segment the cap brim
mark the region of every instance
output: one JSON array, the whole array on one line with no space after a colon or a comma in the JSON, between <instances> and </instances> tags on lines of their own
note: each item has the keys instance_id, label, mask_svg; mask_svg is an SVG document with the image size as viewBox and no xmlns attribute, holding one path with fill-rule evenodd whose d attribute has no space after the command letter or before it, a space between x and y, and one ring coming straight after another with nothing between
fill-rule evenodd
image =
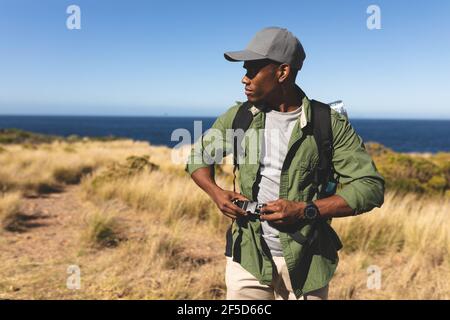
<instances>
[{"instance_id":1,"label":"cap brim","mask_svg":"<svg viewBox=\"0 0 450 320\"><path fill-rule=\"evenodd\" d=\"M264 56L248 50L244 50L240 51L228 52L224 53L224 57L229 61L235 62L240 61L244 61L259 60L266 59L266 57Z\"/></svg>"}]
</instances>

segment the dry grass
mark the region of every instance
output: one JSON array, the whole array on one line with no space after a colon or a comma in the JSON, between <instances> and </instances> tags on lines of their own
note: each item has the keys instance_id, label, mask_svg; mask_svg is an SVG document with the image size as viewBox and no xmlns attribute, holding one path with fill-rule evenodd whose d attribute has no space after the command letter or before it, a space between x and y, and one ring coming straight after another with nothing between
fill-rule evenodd
<instances>
[{"instance_id":1,"label":"dry grass","mask_svg":"<svg viewBox=\"0 0 450 320\"><path fill-rule=\"evenodd\" d=\"M82 184L86 200L90 199L99 203L115 199L119 199L124 203L135 211L146 212L161 221L169 225L177 221L182 217L188 217L196 221L207 220L218 226L218 214L212 214L215 210L215 206L208 197L193 186L191 181L168 172L156 171L154 172L146 172L126 178L119 179L119 180L93 184L91 179L85 179Z\"/></svg>"},{"instance_id":2,"label":"dry grass","mask_svg":"<svg viewBox=\"0 0 450 320\"><path fill-rule=\"evenodd\" d=\"M0 225L2 228L7 230L13 228L14 225L19 217L20 209L21 198L22 196L20 192L14 192L12 193L7 193L0 196Z\"/></svg>"},{"instance_id":3,"label":"dry grass","mask_svg":"<svg viewBox=\"0 0 450 320\"><path fill-rule=\"evenodd\" d=\"M106 142L88 142L44 144L32 149L14 145L4 146L0 156L0 175L11 189L27 191L27 182L44 183L51 185L81 182L77 195L83 204L80 214L74 216L73 227L75 231L60 259L40 264L35 269L25 256L4 259L0 271L0 279L0 298L28 298L161 299L224 299L224 239L229 220L221 215L213 203L183 171L183 164L173 164L170 149L129 141ZM400 195L391 192L387 194L383 207L357 217L333 220L333 225L343 240L344 248L340 253L341 261L338 271L330 286L330 299L450 299L450 205L448 197L424 198L412 194ZM68 264L78 264L82 271L82 290L71 291L65 288L66 270ZM158 166L151 169L148 165L138 170L126 170L126 174L108 174L127 167L127 157L150 155L150 161ZM379 291L366 288L367 268L370 264L380 266L382 273L382 287ZM231 189L228 166L219 177L219 185ZM11 287L25 288L19 291L6 290ZM80 173L84 168L90 168L92 172ZM0 198L0 207L8 202ZM185 149L179 151L182 159ZM0 240L0 246L9 244ZM36 247L43 243L31 243Z\"/></svg>"},{"instance_id":4,"label":"dry grass","mask_svg":"<svg viewBox=\"0 0 450 320\"><path fill-rule=\"evenodd\" d=\"M148 144L124 140L106 143L85 141L72 143L56 141L48 144L36 145L4 145L0 158L0 189L4 191L11 191L20 190L27 196L53 192L62 190L65 184L78 183L82 176L100 167L129 155L136 154L141 155L149 150Z\"/></svg>"},{"instance_id":5,"label":"dry grass","mask_svg":"<svg viewBox=\"0 0 450 320\"><path fill-rule=\"evenodd\" d=\"M393 193L388 193L383 207L358 217L334 220L333 225L343 241L345 247L341 253L341 265L331 287L331 294L340 299L355 298L365 299L370 298L397 299L450 299L450 227L450 202L448 198L427 198L414 195L399 196ZM368 290L366 286L367 275L366 270L369 265L376 265L380 267L382 272L382 290Z\"/></svg>"},{"instance_id":6,"label":"dry grass","mask_svg":"<svg viewBox=\"0 0 450 320\"><path fill-rule=\"evenodd\" d=\"M98 209L93 212L90 212L86 218L84 230L81 236L81 242L90 247L96 248L113 247L117 246L122 239L120 226L115 213L111 211Z\"/></svg>"},{"instance_id":7,"label":"dry grass","mask_svg":"<svg viewBox=\"0 0 450 320\"><path fill-rule=\"evenodd\" d=\"M113 250L96 251L94 260L82 267L85 275L83 279L84 283L89 283L89 289L81 295L98 298L169 299L193 299L221 297L224 291L222 276L221 264L217 260L217 254L206 244L184 234L186 229L192 229L192 224L182 221L168 228L152 221L152 223L146 223L136 239L129 233L130 239ZM201 247L193 248L194 244Z\"/></svg>"}]
</instances>

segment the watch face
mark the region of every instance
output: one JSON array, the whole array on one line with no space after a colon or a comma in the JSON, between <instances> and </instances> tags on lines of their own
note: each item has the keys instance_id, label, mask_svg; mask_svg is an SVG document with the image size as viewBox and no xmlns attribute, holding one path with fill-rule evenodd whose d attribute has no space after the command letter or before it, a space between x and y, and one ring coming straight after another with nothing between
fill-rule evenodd
<instances>
[{"instance_id":1,"label":"watch face","mask_svg":"<svg viewBox=\"0 0 450 320\"><path fill-rule=\"evenodd\" d=\"M305 211L305 217L309 219L314 219L317 215L317 211L315 207L311 206L312 207L307 207Z\"/></svg>"}]
</instances>

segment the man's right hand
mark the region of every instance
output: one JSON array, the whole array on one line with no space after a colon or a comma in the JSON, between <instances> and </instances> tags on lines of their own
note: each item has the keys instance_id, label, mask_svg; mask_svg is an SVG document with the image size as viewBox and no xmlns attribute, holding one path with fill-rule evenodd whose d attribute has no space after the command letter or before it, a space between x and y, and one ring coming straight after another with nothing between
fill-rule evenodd
<instances>
[{"instance_id":1,"label":"man's right hand","mask_svg":"<svg viewBox=\"0 0 450 320\"><path fill-rule=\"evenodd\" d=\"M235 219L240 216L245 216L248 214L243 210L236 205L231 201L238 199L238 200L249 201L247 198L240 194L235 192L219 189L212 195L212 198L221 212L226 216L230 218Z\"/></svg>"},{"instance_id":2,"label":"man's right hand","mask_svg":"<svg viewBox=\"0 0 450 320\"><path fill-rule=\"evenodd\" d=\"M200 168L193 172L191 176L195 183L207 193L212 199L216 204L220 211L226 216L235 220L238 216L242 216L246 215L246 212L231 202L236 199L245 201L249 200L242 195L231 191L227 191L222 189L216 185L214 178L214 165L209 167Z\"/></svg>"}]
</instances>

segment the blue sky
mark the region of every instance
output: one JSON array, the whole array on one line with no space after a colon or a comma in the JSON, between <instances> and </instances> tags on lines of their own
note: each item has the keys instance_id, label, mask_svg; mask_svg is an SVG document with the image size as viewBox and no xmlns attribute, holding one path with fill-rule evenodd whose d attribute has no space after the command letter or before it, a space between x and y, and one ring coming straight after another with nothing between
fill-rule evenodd
<instances>
[{"instance_id":1,"label":"blue sky","mask_svg":"<svg viewBox=\"0 0 450 320\"><path fill-rule=\"evenodd\" d=\"M0 0L0 114L82 115L195 115L215 116L223 112L236 100L246 100L240 80L243 75L242 63L229 63L223 57L223 52L243 49L257 30L267 26L280 26L288 28L301 40L307 55L304 66L296 81L311 98L328 102L342 98L347 106L351 117L366 118L450 118L450 1L443 0L395 1L305 1L178 1L28 0ZM81 7L81 30L67 30L66 25L66 9L71 3ZM369 30L366 26L367 8L372 3L381 8L381 30Z\"/></svg>"}]
</instances>

